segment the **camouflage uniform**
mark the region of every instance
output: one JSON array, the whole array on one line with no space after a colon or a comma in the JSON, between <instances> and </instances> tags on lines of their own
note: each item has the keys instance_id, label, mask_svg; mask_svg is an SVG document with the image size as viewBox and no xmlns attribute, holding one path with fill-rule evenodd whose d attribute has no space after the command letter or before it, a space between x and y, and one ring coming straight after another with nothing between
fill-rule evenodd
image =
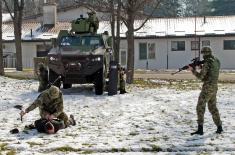
<instances>
[{"instance_id":1,"label":"camouflage uniform","mask_svg":"<svg viewBox=\"0 0 235 155\"><path fill-rule=\"evenodd\" d=\"M43 64L39 64L39 70L38 77L39 83L38 92L41 92L47 89L48 83L48 72L46 68Z\"/></svg>"},{"instance_id":2,"label":"camouflage uniform","mask_svg":"<svg viewBox=\"0 0 235 155\"><path fill-rule=\"evenodd\" d=\"M46 117L48 114L53 115L57 118L63 120L65 124L66 128L70 123L68 117L64 111L63 113L63 96L60 90L58 96L54 97L53 98L50 92L50 89L56 86L50 86L52 87L42 92L38 97L25 111L27 113L33 110L38 107L40 113L41 119L46 119Z\"/></svg>"},{"instance_id":3,"label":"camouflage uniform","mask_svg":"<svg viewBox=\"0 0 235 155\"><path fill-rule=\"evenodd\" d=\"M122 94L126 93L125 86L125 78L124 77L125 73L125 69L124 68L120 66L120 65L119 63L118 67L119 85L120 94Z\"/></svg>"},{"instance_id":4,"label":"camouflage uniform","mask_svg":"<svg viewBox=\"0 0 235 155\"><path fill-rule=\"evenodd\" d=\"M94 12L89 12L88 14L89 16L88 21L90 21L91 25L90 23L90 28L91 32L95 33L95 31L96 33L99 27L99 22L97 16L96 18L96 13Z\"/></svg>"},{"instance_id":5,"label":"camouflage uniform","mask_svg":"<svg viewBox=\"0 0 235 155\"><path fill-rule=\"evenodd\" d=\"M221 126L222 124L220 119L220 115L216 105L216 96L218 88L218 84L217 86L218 81L220 65L220 61L209 52L208 55L206 52L203 57L204 59L204 64L200 72L198 72L195 70L192 71L195 76L199 79L203 81L203 84L201 92L198 99L197 109L198 125L199 125L203 126L204 120L204 115L205 111L206 103L208 103L208 108L210 112L212 115L213 120L217 127ZM203 55L203 50L202 53Z\"/></svg>"}]
</instances>

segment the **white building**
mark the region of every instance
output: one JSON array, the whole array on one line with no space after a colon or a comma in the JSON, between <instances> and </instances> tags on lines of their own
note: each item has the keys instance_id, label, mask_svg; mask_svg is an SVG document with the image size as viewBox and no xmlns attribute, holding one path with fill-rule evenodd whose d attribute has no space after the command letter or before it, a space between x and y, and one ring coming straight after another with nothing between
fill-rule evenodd
<instances>
[{"instance_id":1,"label":"white building","mask_svg":"<svg viewBox=\"0 0 235 155\"><path fill-rule=\"evenodd\" d=\"M235 16L219 16L215 17L198 17L195 19L194 17L180 18L161 18L149 20L144 27L135 33L135 69L176 69L186 64L190 63L190 60L198 56L199 56L199 50L202 46L207 45L211 46L214 54L221 60L221 65L222 69L235 69ZM22 37L23 59L23 68L33 68L33 57L43 56L48 52L51 46L50 38L56 38L60 30L63 29L70 30L70 22L65 20L68 16L74 17L74 11L64 12L58 19L56 9L52 4L51 8L47 6L47 10L45 10L44 16L41 18L43 22L25 21L23 23ZM5 56L8 55L8 58L14 59L15 52L13 27L12 23L4 23L3 26L4 52ZM121 27L121 38L120 61L123 66L126 66L127 56L127 43L125 33L127 30L124 24ZM101 22L99 28L98 32L102 32L107 29L110 33L110 26L108 22ZM8 61L7 67L14 65L14 61L10 62ZM139 25L142 21L135 21L135 26Z\"/></svg>"},{"instance_id":2,"label":"white building","mask_svg":"<svg viewBox=\"0 0 235 155\"><path fill-rule=\"evenodd\" d=\"M199 52L202 46L211 46L214 54L216 56L220 59L221 63L221 68L226 69L235 69L235 60L234 62L235 54L235 16L222 16L218 17L196 17L196 29L195 26L195 17L181 18L165 18L153 19L147 22L145 26L141 29L135 33L135 69L170 69L175 69L189 63L191 59L199 56ZM121 45L121 49L120 53L122 58L121 63L125 65L126 54L127 48L127 44L125 39L123 39ZM136 21L136 25L141 22Z\"/></svg>"}]
</instances>

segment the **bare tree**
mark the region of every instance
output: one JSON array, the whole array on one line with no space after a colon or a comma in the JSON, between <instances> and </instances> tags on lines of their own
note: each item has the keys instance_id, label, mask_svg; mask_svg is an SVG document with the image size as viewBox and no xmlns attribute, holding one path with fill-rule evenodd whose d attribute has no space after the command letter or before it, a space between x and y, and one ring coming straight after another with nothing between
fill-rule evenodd
<instances>
[{"instance_id":1,"label":"bare tree","mask_svg":"<svg viewBox=\"0 0 235 155\"><path fill-rule=\"evenodd\" d=\"M134 71L134 32L137 31L142 28L145 24L152 16L154 12L163 0L127 0L122 2L122 12L124 12L125 13L121 15L122 19L121 19L125 24L127 28L126 37L127 35L128 54L127 71L127 83L133 83ZM151 13L147 15L143 14L146 7L147 6L152 6L152 8L153 8ZM141 15L142 17L142 23L140 23L140 25L141 26L135 27L134 26L135 19L140 18Z\"/></svg>"},{"instance_id":2,"label":"bare tree","mask_svg":"<svg viewBox=\"0 0 235 155\"><path fill-rule=\"evenodd\" d=\"M107 13L110 14L111 29L113 38L114 46L114 50L116 54L116 60L118 60L120 45L120 21L121 21L126 25L127 29L126 35L127 39L128 50L127 73L127 83L133 83L134 69L134 32L137 31L142 28L145 24L152 16L155 11L161 2L165 1L163 0L110 0L106 0L88 1L84 2L81 0L76 0L77 2L81 4L92 8L99 12ZM135 18L136 19L141 19L139 18L143 19L141 24L140 22L139 27L134 27ZM152 11L148 14L145 14L147 6L151 6ZM116 29L116 33L115 35L115 31Z\"/></svg>"},{"instance_id":3,"label":"bare tree","mask_svg":"<svg viewBox=\"0 0 235 155\"><path fill-rule=\"evenodd\" d=\"M2 43L3 45L2 36L2 1L0 1L0 75L4 75L4 71L3 60L3 52Z\"/></svg>"},{"instance_id":4,"label":"bare tree","mask_svg":"<svg viewBox=\"0 0 235 155\"><path fill-rule=\"evenodd\" d=\"M8 11L13 21L14 27L15 42L16 54L16 69L17 71L21 71L23 70L22 61L22 52L21 37L22 31L21 33L22 27L22 21L24 5L24 0L14 0L13 5L14 10L11 10L7 1L8 0L3 0Z\"/></svg>"}]
</instances>

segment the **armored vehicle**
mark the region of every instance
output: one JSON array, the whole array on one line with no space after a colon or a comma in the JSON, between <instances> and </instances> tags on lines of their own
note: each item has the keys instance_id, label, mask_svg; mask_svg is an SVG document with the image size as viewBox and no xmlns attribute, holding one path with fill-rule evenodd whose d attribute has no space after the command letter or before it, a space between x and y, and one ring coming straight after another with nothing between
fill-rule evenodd
<instances>
[{"instance_id":1,"label":"armored vehicle","mask_svg":"<svg viewBox=\"0 0 235 155\"><path fill-rule=\"evenodd\" d=\"M95 94L99 95L103 94L108 76L109 72L110 65L110 61L113 59L113 55L110 43L109 44L110 38L107 32L101 34L97 34L97 31L99 23L94 13L89 13L89 18L85 18L81 17L76 20L72 21L71 26L72 27L70 31L66 30L61 30L56 40L54 40L54 48L52 48L48 54L49 81L52 82L59 76L61 76L61 80L56 83L56 86L60 87L62 82L64 88L68 88L72 87L72 84L78 84L93 83L95 88Z\"/></svg>"}]
</instances>

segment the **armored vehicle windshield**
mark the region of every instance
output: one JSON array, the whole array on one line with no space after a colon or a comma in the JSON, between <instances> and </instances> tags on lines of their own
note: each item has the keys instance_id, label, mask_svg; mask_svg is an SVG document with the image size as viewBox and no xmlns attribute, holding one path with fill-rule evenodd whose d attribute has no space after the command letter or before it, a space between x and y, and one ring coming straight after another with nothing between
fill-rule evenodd
<instances>
[{"instance_id":1,"label":"armored vehicle windshield","mask_svg":"<svg viewBox=\"0 0 235 155\"><path fill-rule=\"evenodd\" d=\"M61 39L60 46L63 47L71 46L75 48L77 47L78 48L82 46L92 47L93 48L97 48L101 46L105 46L104 45L102 38L99 36L66 36L62 38Z\"/></svg>"}]
</instances>

